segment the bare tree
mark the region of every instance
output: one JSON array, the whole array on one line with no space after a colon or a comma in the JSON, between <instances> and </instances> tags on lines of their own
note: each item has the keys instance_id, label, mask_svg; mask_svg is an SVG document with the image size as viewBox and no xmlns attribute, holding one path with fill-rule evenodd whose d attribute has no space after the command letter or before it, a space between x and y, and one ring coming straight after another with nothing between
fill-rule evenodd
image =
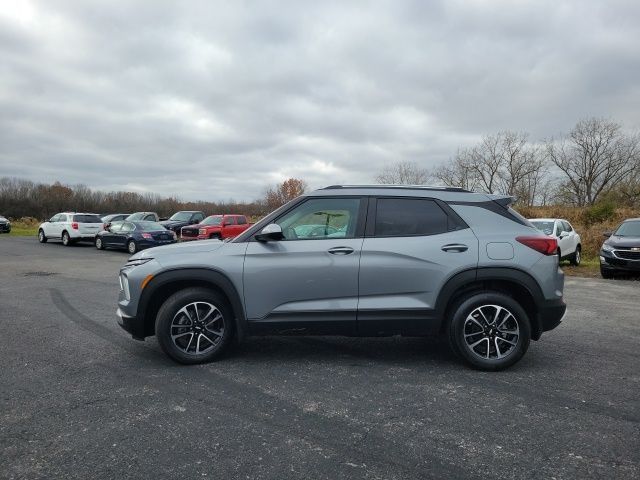
<instances>
[{"instance_id":1,"label":"bare tree","mask_svg":"<svg viewBox=\"0 0 640 480\"><path fill-rule=\"evenodd\" d=\"M429 176L428 171L414 162L406 161L401 161L384 167L382 171L375 177L375 181L379 184L415 185L421 185L427 183Z\"/></svg>"},{"instance_id":2,"label":"bare tree","mask_svg":"<svg viewBox=\"0 0 640 480\"><path fill-rule=\"evenodd\" d=\"M270 210L274 210L301 195L306 191L307 187L306 182L300 179L293 178L289 178L281 184L273 186L267 189L264 199L265 206Z\"/></svg>"},{"instance_id":3,"label":"bare tree","mask_svg":"<svg viewBox=\"0 0 640 480\"><path fill-rule=\"evenodd\" d=\"M546 152L551 162L556 165L566 177L564 187L571 202L579 206L592 205L605 193L609 191L620 182L627 180L636 169L640 168L640 138L636 135L628 135L623 132L621 125L610 120L599 118L590 118L579 121L572 131L558 140L550 139L546 145Z\"/></svg>"},{"instance_id":4,"label":"bare tree","mask_svg":"<svg viewBox=\"0 0 640 480\"><path fill-rule=\"evenodd\" d=\"M469 190L476 190L476 178L469 160L469 150L458 150L455 157L448 162L438 166L431 172L431 176L438 181L446 186L463 188Z\"/></svg>"}]
</instances>

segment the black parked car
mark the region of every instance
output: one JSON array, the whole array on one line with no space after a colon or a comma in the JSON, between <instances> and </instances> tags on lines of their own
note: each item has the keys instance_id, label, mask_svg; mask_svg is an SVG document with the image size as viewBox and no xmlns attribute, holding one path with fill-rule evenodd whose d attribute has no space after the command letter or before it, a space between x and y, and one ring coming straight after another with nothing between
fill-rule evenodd
<instances>
[{"instance_id":1,"label":"black parked car","mask_svg":"<svg viewBox=\"0 0 640 480\"><path fill-rule=\"evenodd\" d=\"M619 273L635 273L640 274L640 218L626 219L614 232L607 232L603 235L608 238L602 245L600 253L600 267L602 278L610 278Z\"/></svg>"},{"instance_id":2,"label":"black parked car","mask_svg":"<svg viewBox=\"0 0 640 480\"><path fill-rule=\"evenodd\" d=\"M168 220L159 222L168 229L173 231L177 234L180 233L181 228L188 225L198 224L205 218L205 214L200 211L180 211L172 215Z\"/></svg>"},{"instance_id":3,"label":"black parked car","mask_svg":"<svg viewBox=\"0 0 640 480\"><path fill-rule=\"evenodd\" d=\"M0 215L0 233L5 232L9 233L11 230L11 225L10 221L6 218Z\"/></svg>"},{"instance_id":4,"label":"black parked car","mask_svg":"<svg viewBox=\"0 0 640 480\"><path fill-rule=\"evenodd\" d=\"M100 250L107 248L118 248L125 249L132 254L141 249L175 243L177 241L177 237L175 233L168 230L159 223L155 222L140 221L138 222L125 221L121 222L114 222L105 230L100 232L96 235L95 244L96 248Z\"/></svg>"}]
</instances>

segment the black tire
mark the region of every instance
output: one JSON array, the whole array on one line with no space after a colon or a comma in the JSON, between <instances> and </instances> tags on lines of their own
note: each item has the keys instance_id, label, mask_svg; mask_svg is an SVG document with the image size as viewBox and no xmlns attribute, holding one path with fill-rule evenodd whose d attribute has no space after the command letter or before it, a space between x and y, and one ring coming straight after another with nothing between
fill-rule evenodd
<instances>
[{"instance_id":1,"label":"black tire","mask_svg":"<svg viewBox=\"0 0 640 480\"><path fill-rule=\"evenodd\" d=\"M38 234L38 241L41 243L46 243L48 239L44 233L43 229L39 229Z\"/></svg>"},{"instance_id":2,"label":"black tire","mask_svg":"<svg viewBox=\"0 0 640 480\"><path fill-rule=\"evenodd\" d=\"M95 243L95 247L99 250L104 250L105 248L105 247L102 240L99 236L96 236Z\"/></svg>"},{"instance_id":3,"label":"black tire","mask_svg":"<svg viewBox=\"0 0 640 480\"><path fill-rule=\"evenodd\" d=\"M571 258L571 264L575 266L579 266L581 262L581 247L582 246L578 245L575 252L574 253Z\"/></svg>"},{"instance_id":4,"label":"black tire","mask_svg":"<svg viewBox=\"0 0 640 480\"><path fill-rule=\"evenodd\" d=\"M127 243L127 251L131 254L135 254L138 250L136 242L133 240L129 240Z\"/></svg>"},{"instance_id":5,"label":"black tire","mask_svg":"<svg viewBox=\"0 0 640 480\"><path fill-rule=\"evenodd\" d=\"M512 298L504 294L496 292L470 294L462 299L451 309L452 317L448 327L448 335L451 348L458 355L468 364L476 369L488 371L496 371L506 369L520 360L527 351L531 337L530 321L527 314L519 303ZM475 313L481 308L486 312L495 312L500 317L496 323L495 317L488 320L498 324L491 326L488 322L483 322L481 316L475 317ZM475 327L481 323L485 325L478 333L471 333ZM508 312L511 316L502 313L495 306L500 307ZM486 353L489 358L485 358L483 351L484 344L486 339ZM501 352L499 344L503 346L504 356L500 357ZM472 344L466 342L468 338L470 342L477 343L474 348ZM517 332L517 334L505 333L503 332Z\"/></svg>"},{"instance_id":6,"label":"black tire","mask_svg":"<svg viewBox=\"0 0 640 480\"><path fill-rule=\"evenodd\" d=\"M602 278L607 279L613 279L615 275L613 271L605 269L604 270L601 266L600 271Z\"/></svg>"},{"instance_id":7,"label":"black tire","mask_svg":"<svg viewBox=\"0 0 640 480\"><path fill-rule=\"evenodd\" d=\"M68 233L69 232L64 231L63 230L61 240L62 238L62 244L65 246L71 246L73 243Z\"/></svg>"},{"instance_id":8,"label":"black tire","mask_svg":"<svg viewBox=\"0 0 640 480\"><path fill-rule=\"evenodd\" d=\"M235 327L232 311L227 300L216 292L205 288L197 287L192 287L177 292L170 296L161 306L156 317L155 330L158 342L165 353L174 360L183 364L197 364L209 362L220 358L227 349L235 333ZM199 303L198 315L205 317L210 305L221 315L220 319L212 323L213 327L198 325L198 321L193 323L192 318L195 314L193 303ZM197 354L193 340L196 336L202 343L197 345L198 349L202 344L204 352ZM192 322L184 327L174 325L184 323L188 320ZM212 332L217 329L222 334L214 336ZM189 313L189 318L182 312L184 307ZM175 336L182 333L183 337L172 338L172 331ZM201 340L210 336L213 341ZM218 318L215 312L211 314Z\"/></svg>"},{"instance_id":9,"label":"black tire","mask_svg":"<svg viewBox=\"0 0 640 480\"><path fill-rule=\"evenodd\" d=\"M561 263L563 259L562 256L561 251L558 247L557 254L558 256L558 260L559 264Z\"/></svg>"}]
</instances>

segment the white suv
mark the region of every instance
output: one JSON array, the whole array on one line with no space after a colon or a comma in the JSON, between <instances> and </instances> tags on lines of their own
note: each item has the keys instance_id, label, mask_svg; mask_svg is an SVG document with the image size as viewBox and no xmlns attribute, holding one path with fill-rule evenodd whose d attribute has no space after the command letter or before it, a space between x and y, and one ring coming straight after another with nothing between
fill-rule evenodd
<instances>
[{"instance_id":1,"label":"white suv","mask_svg":"<svg viewBox=\"0 0 640 480\"><path fill-rule=\"evenodd\" d=\"M64 212L55 215L50 219L39 226L38 233L38 239L40 243L45 243L50 239L58 239L62 240L63 245L68 246L78 241L94 241L96 234L104 229L104 225L99 215L87 213Z\"/></svg>"},{"instance_id":2,"label":"white suv","mask_svg":"<svg viewBox=\"0 0 640 480\"><path fill-rule=\"evenodd\" d=\"M581 239L579 235L567 220L563 219L541 218L531 219L529 220L536 228L544 233L557 239L558 241L558 255L560 260L567 259L574 265L579 265L581 261Z\"/></svg>"}]
</instances>

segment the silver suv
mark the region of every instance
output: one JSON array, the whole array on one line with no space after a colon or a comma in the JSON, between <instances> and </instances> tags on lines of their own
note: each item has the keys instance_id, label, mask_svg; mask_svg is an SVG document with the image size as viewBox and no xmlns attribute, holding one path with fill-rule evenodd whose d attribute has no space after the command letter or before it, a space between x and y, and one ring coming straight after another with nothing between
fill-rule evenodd
<instances>
[{"instance_id":1,"label":"silver suv","mask_svg":"<svg viewBox=\"0 0 640 480\"><path fill-rule=\"evenodd\" d=\"M175 361L191 364L217 359L232 342L254 334L303 334L371 336L446 334L453 350L470 365L484 370L499 370L514 364L524 355L531 341L560 324L566 308L563 298L564 275L558 267L557 240L543 234L510 207L511 197L472 193L460 188L377 186L332 186L306 194L280 208L230 242L204 241L155 248L133 255L120 272L118 323L137 340L156 334L161 348Z\"/></svg>"}]
</instances>

